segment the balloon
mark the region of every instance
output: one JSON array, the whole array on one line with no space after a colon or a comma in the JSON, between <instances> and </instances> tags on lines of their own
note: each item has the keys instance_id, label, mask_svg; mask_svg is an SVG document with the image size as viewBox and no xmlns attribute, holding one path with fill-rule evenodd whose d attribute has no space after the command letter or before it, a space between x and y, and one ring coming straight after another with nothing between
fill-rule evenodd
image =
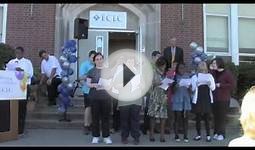
<instances>
[{"instance_id":1,"label":"balloon","mask_svg":"<svg viewBox=\"0 0 255 150\"><path fill-rule=\"evenodd\" d=\"M70 49L71 53L75 53L77 49L75 47L71 47Z\"/></svg>"},{"instance_id":2,"label":"balloon","mask_svg":"<svg viewBox=\"0 0 255 150\"><path fill-rule=\"evenodd\" d=\"M68 90L72 91L74 87L74 84L72 83L68 83L67 86Z\"/></svg>"},{"instance_id":3,"label":"balloon","mask_svg":"<svg viewBox=\"0 0 255 150\"><path fill-rule=\"evenodd\" d=\"M68 90L66 86L64 86L61 90L61 92L60 92L63 96L68 97L70 95L70 91Z\"/></svg>"},{"instance_id":4,"label":"balloon","mask_svg":"<svg viewBox=\"0 0 255 150\"><path fill-rule=\"evenodd\" d=\"M70 40L65 42L65 46L64 47L66 48L75 47L76 43L76 41L74 40Z\"/></svg>"},{"instance_id":5,"label":"balloon","mask_svg":"<svg viewBox=\"0 0 255 150\"><path fill-rule=\"evenodd\" d=\"M194 50L198 47L198 44L195 42L191 42L189 46Z\"/></svg>"},{"instance_id":6,"label":"balloon","mask_svg":"<svg viewBox=\"0 0 255 150\"><path fill-rule=\"evenodd\" d=\"M194 60L195 63L197 64L202 61L200 57L196 57Z\"/></svg>"},{"instance_id":7,"label":"balloon","mask_svg":"<svg viewBox=\"0 0 255 150\"><path fill-rule=\"evenodd\" d=\"M71 63L75 63L77 61L77 57L75 55L71 55L68 57L68 61Z\"/></svg>"},{"instance_id":8,"label":"balloon","mask_svg":"<svg viewBox=\"0 0 255 150\"><path fill-rule=\"evenodd\" d=\"M60 63L63 63L67 61L67 59L63 54L62 57L61 55L59 59Z\"/></svg>"},{"instance_id":9,"label":"balloon","mask_svg":"<svg viewBox=\"0 0 255 150\"><path fill-rule=\"evenodd\" d=\"M63 77L62 79L62 83L67 84L68 84L69 80L69 78L67 77Z\"/></svg>"},{"instance_id":10,"label":"balloon","mask_svg":"<svg viewBox=\"0 0 255 150\"><path fill-rule=\"evenodd\" d=\"M196 49L196 51L201 52L203 52L203 48L200 46L199 45Z\"/></svg>"},{"instance_id":11,"label":"balloon","mask_svg":"<svg viewBox=\"0 0 255 150\"><path fill-rule=\"evenodd\" d=\"M69 76L73 75L74 72L72 68L69 68L67 72Z\"/></svg>"},{"instance_id":12,"label":"balloon","mask_svg":"<svg viewBox=\"0 0 255 150\"><path fill-rule=\"evenodd\" d=\"M66 61L66 63L65 61L62 65L63 69L68 69L70 67L70 63Z\"/></svg>"},{"instance_id":13,"label":"balloon","mask_svg":"<svg viewBox=\"0 0 255 150\"><path fill-rule=\"evenodd\" d=\"M24 71L15 71L15 75L18 80L22 80L24 76Z\"/></svg>"},{"instance_id":14,"label":"balloon","mask_svg":"<svg viewBox=\"0 0 255 150\"><path fill-rule=\"evenodd\" d=\"M68 72L66 70L62 70L61 72L61 76L64 77L64 76L68 76Z\"/></svg>"}]
</instances>

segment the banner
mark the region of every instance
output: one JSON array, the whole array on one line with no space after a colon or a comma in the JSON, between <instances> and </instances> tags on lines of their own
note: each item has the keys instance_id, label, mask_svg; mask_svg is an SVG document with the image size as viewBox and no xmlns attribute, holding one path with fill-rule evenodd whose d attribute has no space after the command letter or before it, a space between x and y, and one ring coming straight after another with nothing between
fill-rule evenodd
<instances>
[{"instance_id":1,"label":"banner","mask_svg":"<svg viewBox=\"0 0 255 150\"><path fill-rule=\"evenodd\" d=\"M89 18L89 27L92 28L103 28L120 29L126 29L127 27L127 12L109 11L90 11Z\"/></svg>"},{"instance_id":2,"label":"banner","mask_svg":"<svg viewBox=\"0 0 255 150\"><path fill-rule=\"evenodd\" d=\"M0 70L0 100L25 100L27 95L27 84L28 76L22 71L8 71Z\"/></svg>"}]
</instances>

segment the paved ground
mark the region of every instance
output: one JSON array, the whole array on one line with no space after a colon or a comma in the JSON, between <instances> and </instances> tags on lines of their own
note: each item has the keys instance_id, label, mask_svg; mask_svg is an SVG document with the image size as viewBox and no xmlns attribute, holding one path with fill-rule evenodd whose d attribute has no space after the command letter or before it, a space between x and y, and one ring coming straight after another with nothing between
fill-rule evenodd
<instances>
[{"instance_id":1,"label":"paved ground","mask_svg":"<svg viewBox=\"0 0 255 150\"><path fill-rule=\"evenodd\" d=\"M3 146L40 146L72 146L70 147L79 146L77 147L84 146L107 146L103 143L95 145L91 144L91 135L83 135L82 130L58 129L28 129L27 134L23 137L17 140L4 142L0 143L0 147ZM184 143L183 141L179 142L175 142L173 134L169 135L168 133L166 136L166 142L164 143L159 142L159 136L158 134L155 136L156 140L155 142L150 142L148 135L141 135L140 142L139 146L149 146L147 147L156 146L172 146L176 147L181 146L191 146L189 147L196 146L227 146L230 140L240 136L240 129L231 127L227 129L227 138L223 141L219 141L205 142L205 135L201 141L193 141L192 138L195 134L195 129L189 129L189 139L190 139L189 143ZM109 146L133 146L131 137L129 137L130 144L123 145L120 140L120 133L118 132L111 135L113 141L113 145L106 145ZM206 132L203 129L202 134Z\"/></svg>"}]
</instances>

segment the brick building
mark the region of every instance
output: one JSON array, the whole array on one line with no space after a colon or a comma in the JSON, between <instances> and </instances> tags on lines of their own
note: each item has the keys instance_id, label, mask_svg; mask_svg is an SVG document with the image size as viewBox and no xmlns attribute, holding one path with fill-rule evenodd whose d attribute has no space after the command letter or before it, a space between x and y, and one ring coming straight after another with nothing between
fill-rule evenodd
<instances>
[{"instance_id":1,"label":"brick building","mask_svg":"<svg viewBox=\"0 0 255 150\"><path fill-rule=\"evenodd\" d=\"M20 45L26 49L26 56L31 58L35 68L39 68L40 61L38 54L38 49L45 49L58 56L60 55L60 48L66 40L73 39L74 31L74 19L78 17L91 20L88 33L88 39L83 39L79 40L79 55L80 61L83 61L87 56L89 50L96 49L107 56L114 51L121 48L133 48L137 50L145 50L146 55L150 55L151 51L156 50L163 50L169 43L171 37L177 37L177 45L184 49L184 56L185 62L190 62L190 56L191 50L189 46L190 41L195 41L204 47L206 53L214 55L219 55L227 58L238 65L240 61L249 61L255 54L255 4L103 4L8 4L0 4L0 31L1 33L0 40L14 47ZM113 24L109 27L99 23L93 22L93 15L101 16L103 20L104 15L114 16L114 15L125 18L125 22L121 25ZM103 41L99 46L96 41L99 37Z\"/></svg>"}]
</instances>

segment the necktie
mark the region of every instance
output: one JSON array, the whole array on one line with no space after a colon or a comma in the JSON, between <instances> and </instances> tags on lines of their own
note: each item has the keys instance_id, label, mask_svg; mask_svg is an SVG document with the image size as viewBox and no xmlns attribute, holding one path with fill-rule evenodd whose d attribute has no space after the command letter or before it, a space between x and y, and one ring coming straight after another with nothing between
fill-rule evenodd
<instances>
[{"instance_id":1,"label":"necktie","mask_svg":"<svg viewBox=\"0 0 255 150\"><path fill-rule=\"evenodd\" d=\"M173 47L171 47L172 59L172 64L174 62L175 56L175 48Z\"/></svg>"}]
</instances>

